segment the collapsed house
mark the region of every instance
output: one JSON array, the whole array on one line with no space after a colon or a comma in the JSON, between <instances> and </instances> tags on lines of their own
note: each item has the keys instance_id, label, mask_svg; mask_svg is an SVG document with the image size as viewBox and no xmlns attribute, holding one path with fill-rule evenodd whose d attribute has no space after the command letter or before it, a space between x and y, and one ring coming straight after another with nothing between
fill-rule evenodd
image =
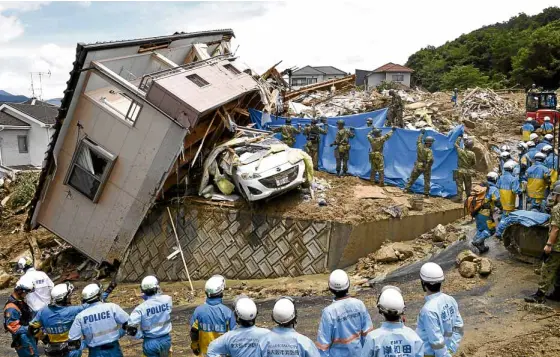
<instances>
[{"instance_id":1,"label":"collapsed house","mask_svg":"<svg viewBox=\"0 0 560 357\"><path fill-rule=\"evenodd\" d=\"M95 261L120 262L147 212L157 199L184 179L203 146L211 144L227 130L231 123L248 121L247 107L260 107L260 90L256 80L238 68L230 50L230 40L234 35L232 30L217 30L134 40L88 44L78 44L74 65L56 121L53 137L48 149L36 193L31 203L27 229L43 226L69 243Z\"/></svg>"}]
</instances>

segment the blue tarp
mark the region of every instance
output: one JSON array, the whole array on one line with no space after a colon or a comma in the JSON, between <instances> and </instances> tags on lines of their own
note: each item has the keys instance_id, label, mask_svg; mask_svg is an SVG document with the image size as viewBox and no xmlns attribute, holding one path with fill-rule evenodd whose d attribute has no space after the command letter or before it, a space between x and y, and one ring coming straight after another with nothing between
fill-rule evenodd
<instances>
[{"instance_id":1,"label":"blue tarp","mask_svg":"<svg viewBox=\"0 0 560 357\"><path fill-rule=\"evenodd\" d=\"M542 225L548 221L550 216L549 214L532 211L519 210L511 213L507 216L503 216L497 228L496 233L496 237L501 237L506 228L511 225L516 224L520 224L526 227L530 227L538 225Z\"/></svg>"},{"instance_id":2,"label":"blue tarp","mask_svg":"<svg viewBox=\"0 0 560 357\"><path fill-rule=\"evenodd\" d=\"M335 173L335 166L334 147L329 147L335 138L337 130L336 121L343 118L347 127L355 127L356 137L350 140L351 147L349 165L349 173L368 180L370 176L370 167L369 156L370 146L367 136L371 129L366 126L366 118L373 118L374 126L382 129L384 135L391 129L383 127L386 118L387 108L377 111L347 116L327 118L328 130L326 135L321 137L319 148L319 170ZM462 134L464 130L463 126L458 126L445 135L428 130L425 135L431 135L436 139L433 146L434 162L432 169L431 187L430 194L436 196L448 197L456 195L457 191L451 172L457 168L457 154L454 144L458 136ZM386 142L384 150L385 164L385 182L400 187L404 187L412 171L416 158L416 142L420 130L397 129L396 133ZM283 125L286 118L273 116L250 108L250 118L257 128L268 130ZM412 187L413 192L423 193L423 177L422 175ZM301 134L296 137L295 147L303 149L306 141L305 136ZM310 123L310 119L292 118L292 125L300 124L304 126ZM280 138L280 134L276 135Z\"/></svg>"}]
</instances>

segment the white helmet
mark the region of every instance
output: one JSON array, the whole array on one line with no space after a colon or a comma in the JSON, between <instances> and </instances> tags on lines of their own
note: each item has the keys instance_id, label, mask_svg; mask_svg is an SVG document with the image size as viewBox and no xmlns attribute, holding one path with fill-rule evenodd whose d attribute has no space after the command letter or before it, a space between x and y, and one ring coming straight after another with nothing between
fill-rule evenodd
<instances>
[{"instance_id":1,"label":"white helmet","mask_svg":"<svg viewBox=\"0 0 560 357\"><path fill-rule=\"evenodd\" d=\"M29 257L26 256L19 259L17 265L19 270L25 270L29 268L33 267L33 260Z\"/></svg>"},{"instance_id":2,"label":"white helmet","mask_svg":"<svg viewBox=\"0 0 560 357\"><path fill-rule=\"evenodd\" d=\"M526 120L527 122L531 122L533 119L531 117L527 117Z\"/></svg>"},{"instance_id":3,"label":"white helmet","mask_svg":"<svg viewBox=\"0 0 560 357\"><path fill-rule=\"evenodd\" d=\"M510 151L504 151L500 153L500 157L503 159L507 159L511 157L510 153L508 152Z\"/></svg>"},{"instance_id":4,"label":"white helmet","mask_svg":"<svg viewBox=\"0 0 560 357\"><path fill-rule=\"evenodd\" d=\"M539 153L536 153L534 157L535 161L544 161L546 159L546 155L541 152L537 152Z\"/></svg>"},{"instance_id":5,"label":"white helmet","mask_svg":"<svg viewBox=\"0 0 560 357\"><path fill-rule=\"evenodd\" d=\"M554 140L554 138L553 134L547 134L544 137L547 141L552 142L550 141Z\"/></svg>"},{"instance_id":6,"label":"white helmet","mask_svg":"<svg viewBox=\"0 0 560 357\"><path fill-rule=\"evenodd\" d=\"M401 292L397 287L391 286L385 286L382 291L378 299L377 307L378 307L380 313L384 314L399 315L403 315L405 308L405 304Z\"/></svg>"},{"instance_id":7,"label":"white helmet","mask_svg":"<svg viewBox=\"0 0 560 357\"><path fill-rule=\"evenodd\" d=\"M510 146L506 144L502 146L501 149L502 152L510 152L511 150Z\"/></svg>"},{"instance_id":8,"label":"white helmet","mask_svg":"<svg viewBox=\"0 0 560 357\"><path fill-rule=\"evenodd\" d=\"M249 322L255 320L257 315L257 307L253 300L247 297L243 297L236 302L235 307L235 313L237 317L241 320L247 321Z\"/></svg>"},{"instance_id":9,"label":"white helmet","mask_svg":"<svg viewBox=\"0 0 560 357\"><path fill-rule=\"evenodd\" d=\"M55 304L64 302L72 293L74 290L74 286L70 283L62 283L64 284L59 284L55 285L51 291L51 296L52 300Z\"/></svg>"},{"instance_id":10,"label":"white helmet","mask_svg":"<svg viewBox=\"0 0 560 357\"><path fill-rule=\"evenodd\" d=\"M528 147L526 143L522 142L520 142L517 147L518 147L518 149L527 151L528 149Z\"/></svg>"},{"instance_id":11,"label":"white helmet","mask_svg":"<svg viewBox=\"0 0 560 357\"><path fill-rule=\"evenodd\" d=\"M507 161L503 166L504 170L512 172L515 168L517 164L515 161L511 160Z\"/></svg>"},{"instance_id":12,"label":"white helmet","mask_svg":"<svg viewBox=\"0 0 560 357\"><path fill-rule=\"evenodd\" d=\"M93 301L100 298L101 294L101 289L99 284L97 284L93 283L86 286L82 291L82 301L85 303Z\"/></svg>"},{"instance_id":13,"label":"white helmet","mask_svg":"<svg viewBox=\"0 0 560 357\"><path fill-rule=\"evenodd\" d=\"M154 276L150 275L145 277L144 277L141 283L140 287L142 292L151 295L155 294L159 289L159 284L158 279Z\"/></svg>"},{"instance_id":14,"label":"white helmet","mask_svg":"<svg viewBox=\"0 0 560 357\"><path fill-rule=\"evenodd\" d=\"M550 145L545 145L541 150L541 152L545 154L545 155L553 151L553 147Z\"/></svg>"},{"instance_id":15,"label":"white helmet","mask_svg":"<svg viewBox=\"0 0 560 357\"><path fill-rule=\"evenodd\" d=\"M534 141L529 141L526 143L529 149L530 148L537 146L536 145Z\"/></svg>"},{"instance_id":16,"label":"white helmet","mask_svg":"<svg viewBox=\"0 0 560 357\"><path fill-rule=\"evenodd\" d=\"M493 182L497 181L498 177L499 177L498 173L491 171L493 172L489 172L486 177L489 181L493 181Z\"/></svg>"},{"instance_id":17,"label":"white helmet","mask_svg":"<svg viewBox=\"0 0 560 357\"><path fill-rule=\"evenodd\" d=\"M544 121L549 122L547 121L551 121L551 118L549 116L545 116L544 119Z\"/></svg>"},{"instance_id":18,"label":"white helmet","mask_svg":"<svg viewBox=\"0 0 560 357\"><path fill-rule=\"evenodd\" d=\"M330 289L336 292L344 291L349 289L350 283L349 278L346 272L340 269L338 269L333 271L330 275L329 280L329 289Z\"/></svg>"},{"instance_id":19,"label":"white helmet","mask_svg":"<svg viewBox=\"0 0 560 357\"><path fill-rule=\"evenodd\" d=\"M28 276L24 275L17 282L14 290L16 290L25 293L30 293L34 291L34 284L32 279Z\"/></svg>"},{"instance_id":20,"label":"white helmet","mask_svg":"<svg viewBox=\"0 0 560 357\"><path fill-rule=\"evenodd\" d=\"M208 297L213 297L222 294L225 288L225 278L219 275L215 275L208 279L208 280L205 285L205 291Z\"/></svg>"},{"instance_id":21,"label":"white helmet","mask_svg":"<svg viewBox=\"0 0 560 357\"><path fill-rule=\"evenodd\" d=\"M437 263L429 262L424 264L421 268L420 273L420 278L423 282L430 283L440 283L444 281L444 273L441 267Z\"/></svg>"},{"instance_id":22,"label":"white helmet","mask_svg":"<svg viewBox=\"0 0 560 357\"><path fill-rule=\"evenodd\" d=\"M278 324L287 324L291 322L296 319L297 315L296 307L292 298L288 297L280 297L276 302L273 308L272 315L272 319Z\"/></svg>"},{"instance_id":23,"label":"white helmet","mask_svg":"<svg viewBox=\"0 0 560 357\"><path fill-rule=\"evenodd\" d=\"M530 140L534 142L536 139L537 141L539 137L538 134L534 133L531 133L529 139L530 137Z\"/></svg>"}]
</instances>

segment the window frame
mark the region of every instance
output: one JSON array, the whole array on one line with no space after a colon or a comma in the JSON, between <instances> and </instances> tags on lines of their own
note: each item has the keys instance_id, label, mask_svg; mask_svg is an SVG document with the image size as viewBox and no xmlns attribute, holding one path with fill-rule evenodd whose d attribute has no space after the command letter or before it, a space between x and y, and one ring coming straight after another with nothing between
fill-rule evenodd
<instances>
[{"instance_id":1,"label":"window frame","mask_svg":"<svg viewBox=\"0 0 560 357\"><path fill-rule=\"evenodd\" d=\"M196 85L200 88L202 88L206 87L210 85L210 83L202 77L196 73L192 73L192 74L186 76L186 78ZM198 81L202 81L204 85L200 85L198 82Z\"/></svg>"},{"instance_id":2,"label":"window frame","mask_svg":"<svg viewBox=\"0 0 560 357\"><path fill-rule=\"evenodd\" d=\"M230 63L226 63L228 64L223 65L224 68L234 75L237 76L241 74L242 74L242 72L238 70L235 66Z\"/></svg>"},{"instance_id":3,"label":"window frame","mask_svg":"<svg viewBox=\"0 0 560 357\"><path fill-rule=\"evenodd\" d=\"M24 154L29 153L29 146L28 135L17 135L18 151L20 154ZM20 140L22 137L25 141L25 151L22 151L20 145Z\"/></svg>"},{"instance_id":4,"label":"window frame","mask_svg":"<svg viewBox=\"0 0 560 357\"><path fill-rule=\"evenodd\" d=\"M120 94L131 101L131 103L127 111L124 115L125 121L130 122L133 126L136 122L136 121L140 114L143 107L143 105L138 101L137 101L127 94L123 92L120 93ZM139 108L134 119L132 119L132 115L134 112L133 107L135 106Z\"/></svg>"},{"instance_id":5,"label":"window frame","mask_svg":"<svg viewBox=\"0 0 560 357\"><path fill-rule=\"evenodd\" d=\"M404 74L392 74L392 81L395 82L404 82ZM395 78L396 77L398 78Z\"/></svg>"},{"instance_id":6,"label":"window frame","mask_svg":"<svg viewBox=\"0 0 560 357\"><path fill-rule=\"evenodd\" d=\"M110 175L117 157L113 154L91 140L86 136L79 141L77 145L68 168L64 182L64 184L70 187L94 203L98 202ZM107 165L100 179L94 178L97 181L99 181L99 185L93 198L91 198L85 193L84 193L78 188L72 185L70 181L73 173L76 166L85 171L88 175L93 176L84 168L77 163L79 153L84 145L95 152L106 160L107 160Z\"/></svg>"}]
</instances>

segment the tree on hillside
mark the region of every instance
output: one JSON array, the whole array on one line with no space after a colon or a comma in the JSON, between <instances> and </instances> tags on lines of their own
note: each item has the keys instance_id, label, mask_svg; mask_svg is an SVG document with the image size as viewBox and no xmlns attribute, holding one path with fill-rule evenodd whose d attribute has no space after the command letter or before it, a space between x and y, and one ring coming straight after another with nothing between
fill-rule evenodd
<instances>
[{"instance_id":1,"label":"tree on hillside","mask_svg":"<svg viewBox=\"0 0 560 357\"><path fill-rule=\"evenodd\" d=\"M457 88L461 90L478 86L484 86L488 85L489 77L482 74L480 70L472 65L468 65L464 66L457 66L453 67L450 71L444 74L442 78L442 89L450 90L454 88Z\"/></svg>"}]
</instances>

